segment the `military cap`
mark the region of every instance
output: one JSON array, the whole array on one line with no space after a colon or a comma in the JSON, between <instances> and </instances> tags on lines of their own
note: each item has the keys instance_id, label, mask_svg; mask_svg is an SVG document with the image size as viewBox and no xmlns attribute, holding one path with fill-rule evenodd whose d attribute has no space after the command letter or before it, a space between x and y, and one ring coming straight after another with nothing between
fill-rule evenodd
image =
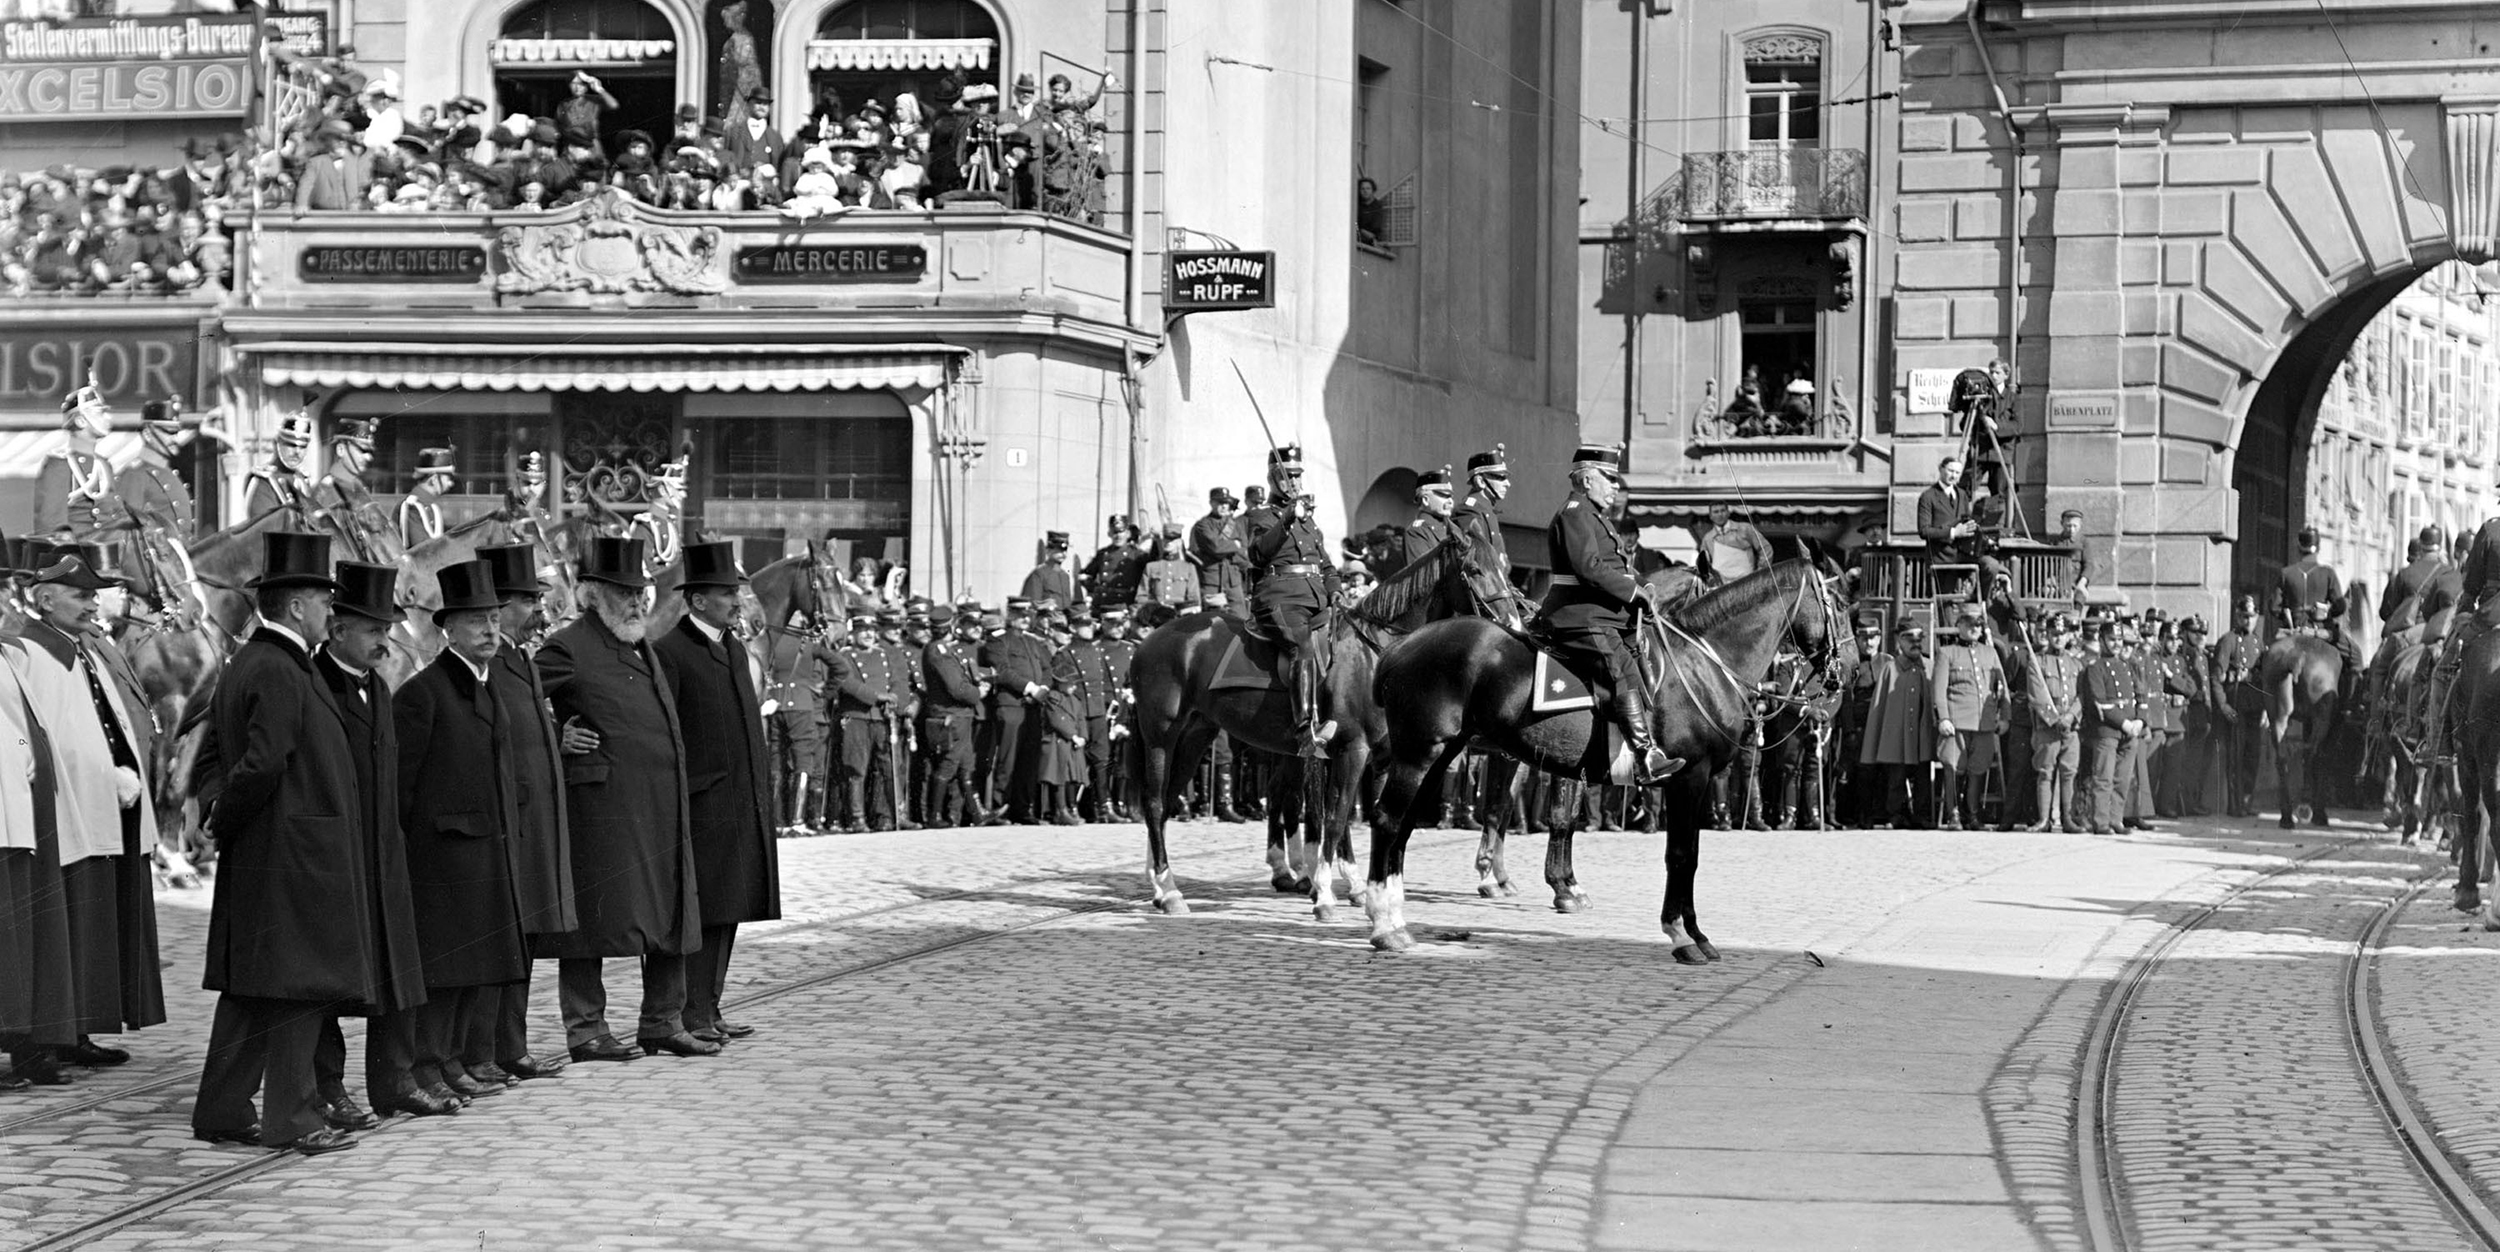
<instances>
[{"instance_id":1,"label":"military cap","mask_svg":"<svg viewBox=\"0 0 2500 1252\"><path fill-rule=\"evenodd\" d=\"M938 604L932 606L927 612L916 619L917 623L941 630L951 625L956 617L955 609L946 605Z\"/></svg>"},{"instance_id":2,"label":"military cap","mask_svg":"<svg viewBox=\"0 0 2500 1252\"><path fill-rule=\"evenodd\" d=\"M1021 596L1012 596L1006 601L1005 608L1007 616L1030 615L1033 611L1035 606L1032 600Z\"/></svg>"},{"instance_id":3,"label":"military cap","mask_svg":"<svg viewBox=\"0 0 2500 1252\"><path fill-rule=\"evenodd\" d=\"M2070 611L2061 610L2050 616L2050 628L2055 633L2070 633L2078 629L2078 622L2075 615Z\"/></svg>"},{"instance_id":4,"label":"military cap","mask_svg":"<svg viewBox=\"0 0 2500 1252\"><path fill-rule=\"evenodd\" d=\"M1418 492L1437 491L1447 495L1452 489L1452 468L1446 464L1438 469L1423 472L1418 478Z\"/></svg>"},{"instance_id":5,"label":"military cap","mask_svg":"<svg viewBox=\"0 0 2500 1252\"><path fill-rule=\"evenodd\" d=\"M1070 626L1090 626L1096 624L1096 619L1090 611L1082 606L1071 607L1063 616Z\"/></svg>"},{"instance_id":6,"label":"military cap","mask_svg":"<svg viewBox=\"0 0 2500 1252\"><path fill-rule=\"evenodd\" d=\"M906 615L902 609L889 607L879 611L876 615L876 621L881 628L890 627L899 627L904 623Z\"/></svg>"},{"instance_id":7,"label":"military cap","mask_svg":"<svg viewBox=\"0 0 2500 1252\"><path fill-rule=\"evenodd\" d=\"M1058 530L1046 531L1045 539L1046 547L1064 550L1070 546L1070 538L1068 532Z\"/></svg>"},{"instance_id":8,"label":"military cap","mask_svg":"<svg viewBox=\"0 0 2500 1252\"><path fill-rule=\"evenodd\" d=\"M32 573L35 585L64 585L77 590L98 591L120 585L120 580L101 574L93 563L77 550L56 547L46 554L50 559Z\"/></svg>"},{"instance_id":9,"label":"military cap","mask_svg":"<svg viewBox=\"0 0 2500 1252\"><path fill-rule=\"evenodd\" d=\"M979 621L982 628L986 630L996 630L1003 629L1006 624L1005 616L994 610L985 610L980 614Z\"/></svg>"},{"instance_id":10,"label":"military cap","mask_svg":"<svg viewBox=\"0 0 2500 1252\"><path fill-rule=\"evenodd\" d=\"M1167 523L1162 528L1161 533L1163 538L1169 540L1179 539L1184 532L1178 523Z\"/></svg>"},{"instance_id":11,"label":"military cap","mask_svg":"<svg viewBox=\"0 0 2500 1252\"><path fill-rule=\"evenodd\" d=\"M1278 471L1299 471L1304 468L1302 448L1297 444L1290 443L1272 448L1268 455L1268 465L1271 473Z\"/></svg>"},{"instance_id":12,"label":"military cap","mask_svg":"<svg viewBox=\"0 0 2500 1252\"><path fill-rule=\"evenodd\" d=\"M2259 611L2259 599L2254 593L2244 593L2237 597L2235 604L2238 611L2247 612Z\"/></svg>"},{"instance_id":13,"label":"military cap","mask_svg":"<svg viewBox=\"0 0 2500 1252\"><path fill-rule=\"evenodd\" d=\"M2201 638L2207 633L2207 628L2200 615L2191 615L2178 626L2179 633L2186 635L2192 634Z\"/></svg>"},{"instance_id":14,"label":"military cap","mask_svg":"<svg viewBox=\"0 0 2500 1252\"><path fill-rule=\"evenodd\" d=\"M349 417L336 419L331 436L332 443L346 442L355 444L367 450L373 448L378 419L358 418Z\"/></svg>"},{"instance_id":15,"label":"military cap","mask_svg":"<svg viewBox=\"0 0 2500 1252\"><path fill-rule=\"evenodd\" d=\"M848 624L853 631L864 630L874 630L877 624L877 617L875 613L864 611L850 613L848 620Z\"/></svg>"},{"instance_id":16,"label":"military cap","mask_svg":"<svg viewBox=\"0 0 2500 1252\"><path fill-rule=\"evenodd\" d=\"M1506 444L1497 443L1492 449L1470 455L1467 466L1468 473L1498 476L1507 476Z\"/></svg>"},{"instance_id":17,"label":"military cap","mask_svg":"<svg viewBox=\"0 0 2500 1252\"><path fill-rule=\"evenodd\" d=\"M1209 501L1211 505L1237 505L1240 501L1228 487L1218 486L1209 491ZM1170 528L1170 533L1177 534L1177 528Z\"/></svg>"},{"instance_id":18,"label":"military cap","mask_svg":"<svg viewBox=\"0 0 2500 1252\"><path fill-rule=\"evenodd\" d=\"M2311 525L2305 525L2297 532L2297 544L2304 551L2313 549L2319 545L2320 539L2317 529Z\"/></svg>"},{"instance_id":19,"label":"military cap","mask_svg":"<svg viewBox=\"0 0 2500 1252\"><path fill-rule=\"evenodd\" d=\"M1618 445L1583 445L1574 452L1570 466L1575 470L1584 466L1594 467L1614 477L1620 478L1622 472L1623 452Z\"/></svg>"}]
</instances>

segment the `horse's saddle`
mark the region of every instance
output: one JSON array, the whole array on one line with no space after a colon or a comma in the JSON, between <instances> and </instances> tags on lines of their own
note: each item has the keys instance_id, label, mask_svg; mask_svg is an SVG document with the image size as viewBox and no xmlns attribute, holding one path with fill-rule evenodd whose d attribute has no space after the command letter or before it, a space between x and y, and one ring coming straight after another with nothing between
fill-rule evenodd
<instances>
[{"instance_id":1,"label":"horse's saddle","mask_svg":"<svg viewBox=\"0 0 2500 1252\"><path fill-rule=\"evenodd\" d=\"M1219 627L1225 642L1208 689L1212 690L1287 690L1285 666L1291 653L1288 645L1244 619L1219 614ZM1329 668L1332 649L1326 646L1329 617L1315 623L1311 633L1312 647L1319 659L1323 678Z\"/></svg>"},{"instance_id":2,"label":"horse's saddle","mask_svg":"<svg viewBox=\"0 0 2500 1252\"><path fill-rule=\"evenodd\" d=\"M1594 707L1596 702L1595 690L1590 681L1564 662L1560 655L1540 645L1534 651L1534 688L1530 710L1538 715Z\"/></svg>"}]
</instances>

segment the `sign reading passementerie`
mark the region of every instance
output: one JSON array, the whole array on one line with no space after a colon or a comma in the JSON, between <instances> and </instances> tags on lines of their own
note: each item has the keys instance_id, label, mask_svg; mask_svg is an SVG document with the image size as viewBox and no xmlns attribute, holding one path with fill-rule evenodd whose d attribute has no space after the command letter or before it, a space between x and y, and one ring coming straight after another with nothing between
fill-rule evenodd
<instances>
[{"instance_id":1,"label":"sign reading passementerie","mask_svg":"<svg viewBox=\"0 0 2500 1252\"><path fill-rule=\"evenodd\" d=\"M917 244L877 244L851 243L824 245L778 245L742 247L735 254L734 275L741 282L817 282L864 281L916 278L926 272L927 249Z\"/></svg>"},{"instance_id":2,"label":"sign reading passementerie","mask_svg":"<svg viewBox=\"0 0 2500 1252\"><path fill-rule=\"evenodd\" d=\"M251 15L202 15L88 20L0 22L0 123L162 117L227 117L243 115L249 107L256 28Z\"/></svg>"},{"instance_id":3,"label":"sign reading passementerie","mask_svg":"<svg viewBox=\"0 0 2500 1252\"><path fill-rule=\"evenodd\" d=\"M479 245L400 245L392 246L309 246L299 255L299 276L307 282L361 282L372 281L468 283L482 279L488 266L484 247Z\"/></svg>"},{"instance_id":4,"label":"sign reading passementerie","mask_svg":"<svg viewBox=\"0 0 2500 1252\"><path fill-rule=\"evenodd\" d=\"M1275 299L1274 282L1275 254L1271 251L1178 251L1168 254L1165 304L1167 312L1217 311L1274 307Z\"/></svg>"}]
</instances>

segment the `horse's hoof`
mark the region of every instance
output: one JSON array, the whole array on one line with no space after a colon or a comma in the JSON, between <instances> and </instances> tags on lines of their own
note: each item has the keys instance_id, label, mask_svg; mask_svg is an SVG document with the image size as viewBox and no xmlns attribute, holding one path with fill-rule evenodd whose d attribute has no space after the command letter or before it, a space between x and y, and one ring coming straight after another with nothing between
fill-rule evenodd
<instances>
[{"instance_id":1,"label":"horse's hoof","mask_svg":"<svg viewBox=\"0 0 2500 1252\"><path fill-rule=\"evenodd\" d=\"M1507 881L1502 881L1497 884L1499 893L1502 897L1516 897L1519 893L1515 885Z\"/></svg>"},{"instance_id":2,"label":"horse's hoof","mask_svg":"<svg viewBox=\"0 0 2500 1252\"><path fill-rule=\"evenodd\" d=\"M1497 888L1491 884L1480 884L1477 890L1481 898L1491 899L1497 896Z\"/></svg>"},{"instance_id":3,"label":"horse's hoof","mask_svg":"<svg viewBox=\"0 0 2500 1252\"><path fill-rule=\"evenodd\" d=\"M1708 961L1715 962L1721 959L1721 954L1714 944L1705 939L1700 939L1695 941L1702 954Z\"/></svg>"},{"instance_id":4,"label":"horse's hoof","mask_svg":"<svg viewBox=\"0 0 2500 1252\"><path fill-rule=\"evenodd\" d=\"M1295 892L1307 889L1307 884L1297 885L1297 881L1290 872L1278 871L1271 876L1271 886L1274 891L1281 893Z\"/></svg>"},{"instance_id":5,"label":"horse's hoof","mask_svg":"<svg viewBox=\"0 0 2500 1252\"><path fill-rule=\"evenodd\" d=\"M2462 913L2475 913L2481 910L2482 904L2478 891L2459 890L2454 893L2452 904L2453 910Z\"/></svg>"},{"instance_id":6,"label":"horse's hoof","mask_svg":"<svg viewBox=\"0 0 2500 1252\"><path fill-rule=\"evenodd\" d=\"M1314 905L1313 914L1315 921L1324 924L1332 924L1337 920L1338 910L1334 905Z\"/></svg>"},{"instance_id":7,"label":"horse's hoof","mask_svg":"<svg viewBox=\"0 0 2500 1252\"><path fill-rule=\"evenodd\" d=\"M1675 960L1680 964L1691 966L1705 965L1709 961L1698 945L1687 945L1675 947L1672 954Z\"/></svg>"},{"instance_id":8,"label":"horse's hoof","mask_svg":"<svg viewBox=\"0 0 2500 1252\"><path fill-rule=\"evenodd\" d=\"M2280 818L2279 823L2280 828L2288 830L2295 828L2296 824L2294 818L2287 814Z\"/></svg>"},{"instance_id":9,"label":"horse's hoof","mask_svg":"<svg viewBox=\"0 0 2500 1252\"><path fill-rule=\"evenodd\" d=\"M1166 897L1158 897L1154 902L1155 909L1165 915L1178 916L1189 914L1190 908L1185 898L1177 894Z\"/></svg>"},{"instance_id":10,"label":"horse's hoof","mask_svg":"<svg viewBox=\"0 0 2500 1252\"><path fill-rule=\"evenodd\" d=\"M1553 907L1556 912L1567 914L1575 914L1584 911L1588 906L1588 900L1584 895L1566 894L1558 894L1554 900Z\"/></svg>"},{"instance_id":11,"label":"horse's hoof","mask_svg":"<svg viewBox=\"0 0 2500 1252\"><path fill-rule=\"evenodd\" d=\"M1371 945L1377 950L1387 952L1402 952L1414 947L1415 941L1410 932L1403 927L1389 931L1373 934L1370 938Z\"/></svg>"},{"instance_id":12,"label":"horse's hoof","mask_svg":"<svg viewBox=\"0 0 2500 1252\"><path fill-rule=\"evenodd\" d=\"M1291 893L1308 896L1313 890L1312 880L1307 877L1295 877L1289 889Z\"/></svg>"}]
</instances>

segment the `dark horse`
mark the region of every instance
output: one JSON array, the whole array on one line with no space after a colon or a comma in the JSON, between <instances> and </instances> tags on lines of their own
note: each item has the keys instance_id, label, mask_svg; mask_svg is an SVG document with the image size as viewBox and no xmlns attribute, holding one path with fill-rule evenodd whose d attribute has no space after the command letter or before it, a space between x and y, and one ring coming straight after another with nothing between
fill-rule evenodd
<instances>
[{"instance_id":1,"label":"dark horse","mask_svg":"<svg viewBox=\"0 0 2500 1252\"><path fill-rule=\"evenodd\" d=\"M2342 657L2330 640L2319 636L2286 632L2278 635L2259 661L2259 687L2269 701L2269 727L2275 748L2282 828L2294 828L2298 804L2305 798L2311 807L2313 821L2320 827L2328 826L2327 793L2309 766L2315 750L2331 741L2341 721L2339 686L2342 674Z\"/></svg>"},{"instance_id":2,"label":"dark horse","mask_svg":"<svg viewBox=\"0 0 2500 1252\"><path fill-rule=\"evenodd\" d=\"M1831 629L1841 613L1824 578L1806 562L1789 560L1693 600L1668 619L1643 618L1652 646L1646 662L1657 745L1685 763L1661 788L1668 831L1668 883L1661 919L1678 961L1694 965L1718 955L1696 922L1693 885L1711 777L1737 750L1751 698L1783 642L1793 643L1827 673L1845 664L1846 633ZM1414 944L1403 915L1403 869L1419 796L1432 795L1452 761L1474 744L1564 778L1591 778L1591 738L1607 725L1593 708L1538 715L1533 711L1534 647L1525 636L1488 621L1463 618L1425 626L1383 659L1374 681L1388 733L1389 774L1379 807L1391 824L1374 832L1366 904L1374 947L1396 952ZM1560 895L1573 880L1567 832L1550 844L1547 875ZM1629 780L1629 748L1616 751L1607 768Z\"/></svg>"},{"instance_id":3,"label":"dark horse","mask_svg":"<svg viewBox=\"0 0 2500 1252\"><path fill-rule=\"evenodd\" d=\"M2453 752L2456 786L2453 795L2457 817L2454 854L2459 870L2453 904L2460 911L2481 911L2484 930L2500 930L2500 893L2485 895L2480 887L2491 874L2495 858L2493 822L2500 817L2500 630L2487 630L2464 647L2447 703L2448 741Z\"/></svg>"},{"instance_id":4,"label":"dark horse","mask_svg":"<svg viewBox=\"0 0 2500 1252\"><path fill-rule=\"evenodd\" d=\"M1286 857L1308 878L1315 916L1324 921L1335 917L1335 879L1355 885L1350 827L1366 768L1385 731L1373 694L1373 669L1383 650L1421 621L1472 603L1460 544L1447 541L1380 583L1355 607L1334 612L1319 715L1338 727L1317 762L1298 757L1292 705L1284 687L1213 688L1230 642L1252 632L1242 621L1205 609L1184 614L1159 627L1139 648L1129 675L1136 695L1136 792L1142 803L1155 908L1167 914L1188 913L1188 905L1170 869L1165 834L1170 781L1188 778L1215 733L1225 733L1255 749L1271 753L1303 783L1300 814L1316 831L1305 834L1297 822ZM1285 882L1286 867L1277 864L1278 882Z\"/></svg>"}]
</instances>

